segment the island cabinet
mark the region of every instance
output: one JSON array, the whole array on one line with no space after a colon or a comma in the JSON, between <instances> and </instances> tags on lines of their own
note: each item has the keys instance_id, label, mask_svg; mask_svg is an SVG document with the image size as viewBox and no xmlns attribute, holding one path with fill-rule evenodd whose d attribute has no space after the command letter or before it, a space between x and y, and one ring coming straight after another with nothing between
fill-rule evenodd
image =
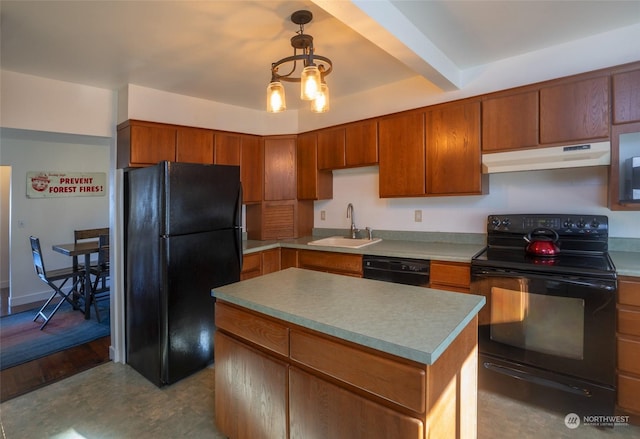
<instances>
[{"instance_id":1,"label":"island cabinet","mask_svg":"<svg viewBox=\"0 0 640 439\"><path fill-rule=\"evenodd\" d=\"M318 200L331 199L333 196L333 176L331 171L323 171L319 170L318 161L318 151L317 134L314 132L297 135L297 196L298 200Z\"/></svg>"},{"instance_id":2,"label":"island cabinet","mask_svg":"<svg viewBox=\"0 0 640 439\"><path fill-rule=\"evenodd\" d=\"M304 325L305 317L291 316L302 324L293 323L287 310L292 302L305 309L318 298L301 284L300 298L276 299L284 308L264 298L264 305L283 313L284 320L256 309L251 298L257 289L271 285L270 290L281 287L264 277L243 282L213 292L216 297L215 318L217 330L215 336L215 421L221 432L231 439L286 438L316 438L419 439L476 438L477 431L477 317L471 317L451 339L440 355L431 362L417 361L340 337L341 326L338 322L333 334ZM319 279L309 275L281 271L276 275L295 283L309 276L308 289L326 297L349 297L349 292L340 292L331 277ZM388 297L388 288L376 282L373 286L375 297ZM367 323L357 306L349 314L353 319ZM232 290L241 292L237 297L247 301L245 306L234 302ZM371 285L364 285L358 294L371 293ZM341 302L337 304L326 303L328 308L347 306ZM274 296L289 296L281 290ZM316 321L323 322L328 314L324 314ZM374 282L355 278L359 282Z\"/></svg>"},{"instance_id":3,"label":"island cabinet","mask_svg":"<svg viewBox=\"0 0 640 439\"><path fill-rule=\"evenodd\" d=\"M620 276L618 282L618 302L617 349L618 355L617 368L618 372L617 389L617 403L620 408L633 414L640 415L640 367L640 278Z\"/></svg>"}]
</instances>

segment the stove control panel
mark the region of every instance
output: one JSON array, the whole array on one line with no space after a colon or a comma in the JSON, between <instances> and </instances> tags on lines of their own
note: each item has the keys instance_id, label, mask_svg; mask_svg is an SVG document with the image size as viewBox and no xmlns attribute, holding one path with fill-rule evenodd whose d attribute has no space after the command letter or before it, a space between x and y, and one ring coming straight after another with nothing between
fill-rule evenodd
<instances>
[{"instance_id":1,"label":"stove control panel","mask_svg":"<svg viewBox=\"0 0 640 439\"><path fill-rule=\"evenodd\" d=\"M512 215L489 215L487 223L487 232L490 234L505 232L503 233L517 233L526 234L537 228L545 228L552 229L562 236L581 235L608 235L608 217L600 215L579 215L567 214L561 215L525 214L514 214Z\"/></svg>"}]
</instances>

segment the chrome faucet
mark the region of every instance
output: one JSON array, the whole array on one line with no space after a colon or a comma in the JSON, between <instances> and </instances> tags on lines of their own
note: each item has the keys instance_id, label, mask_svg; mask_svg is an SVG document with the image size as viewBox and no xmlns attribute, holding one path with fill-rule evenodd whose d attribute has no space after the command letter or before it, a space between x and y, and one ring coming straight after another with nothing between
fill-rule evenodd
<instances>
[{"instance_id":1,"label":"chrome faucet","mask_svg":"<svg viewBox=\"0 0 640 439\"><path fill-rule=\"evenodd\" d=\"M354 215L353 208L354 210L352 203L349 203L347 207L347 218L351 219L350 231L352 240L357 238L357 233L360 231L356 227L354 219Z\"/></svg>"}]
</instances>

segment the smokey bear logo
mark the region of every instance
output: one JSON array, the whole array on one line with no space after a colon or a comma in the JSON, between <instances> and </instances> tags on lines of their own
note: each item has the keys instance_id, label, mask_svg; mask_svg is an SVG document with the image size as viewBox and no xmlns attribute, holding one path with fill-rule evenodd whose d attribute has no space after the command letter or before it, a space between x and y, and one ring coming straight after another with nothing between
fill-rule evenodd
<instances>
[{"instance_id":1,"label":"smokey bear logo","mask_svg":"<svg viewBox=\"0 0 640 439\"><path fill-rule=\"evenodd\" d=\"M36 191L40 192L44 192L48 187L50 180L47 174L45 174L41 173L41 174L31 178L31 182L32 188Z\"/></svg>"}]
</instances>

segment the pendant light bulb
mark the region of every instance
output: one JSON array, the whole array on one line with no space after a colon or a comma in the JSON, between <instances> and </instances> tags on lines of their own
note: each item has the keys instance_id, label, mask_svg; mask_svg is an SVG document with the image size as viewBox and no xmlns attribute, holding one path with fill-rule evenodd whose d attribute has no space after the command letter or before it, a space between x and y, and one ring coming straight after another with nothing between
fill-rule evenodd
<instances>
[{"instance_id":1,"label":"pendant light bulb","mask_svg":"<svg viewBox=\"0 0 640 439\"><path fill-rule=\"evenodd\" d=\"M329 103L329 89L326 83L323 81L321 84L320 89L315 98L311 103L311 111L315 113L323 113L329 111L330 108Z\"/></svg>"},{"instance_id":2,"label":"pendant light bulb","mask_svg":"<svg viewBox=\"0 0 640 439\"><path fill-rule=\"evenodd\" d=\"M317 66L313 65L309 65L302 70L301 77L301 94L300 98L303 100L314 100L320 88L321 80L321 75L320 71Z\"/></svg>"},{"instance_id":3,"label":"pendant light bulb","mask_svg":"<svg viewBox=\"0 0 640 439\"><path fill-rule=\"evenodd\" d=\"M274 81L270 82L267 88L267 111L273 113L277 113L286 110L286 106L285 91L283 86L281 82L277 80L272 80Z\"/></svg>"}]
</instances>

